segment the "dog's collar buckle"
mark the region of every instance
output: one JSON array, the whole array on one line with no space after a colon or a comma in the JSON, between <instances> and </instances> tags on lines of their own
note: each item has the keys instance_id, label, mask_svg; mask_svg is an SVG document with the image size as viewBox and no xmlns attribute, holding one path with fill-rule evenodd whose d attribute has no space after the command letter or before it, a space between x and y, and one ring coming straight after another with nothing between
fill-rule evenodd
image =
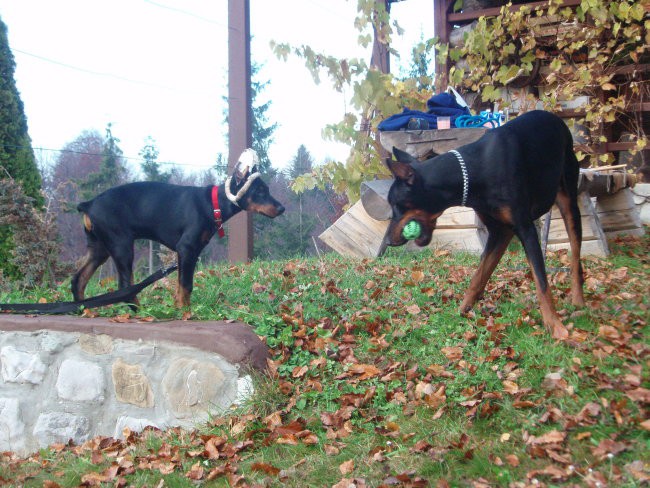
<instances>
[{"instance_id":1,"label":"dog's collar buckle","mask_svg":"<svg viewBox=\"0 0 650 488\"><path fill-rule=\"evenodd\" d=\"M223 226L222 212L219 206L218 199L218 186L213 186L211 196L213 209L213 213L217 232L219 237L222 238L225 236L225 232Z\"/></svg>"},{"instance_id":2,"label":"dog's collar buckle","mask_svg":"<svg viewBox=\"0 0 650 488\"><path fill-rule=\"evenodd\" d=\"M469 181L467 169L465 162L461 154L456 150L450 150L449 152L455 155L460 165L463 179L463 194L461 204L461 206L466 206L469 190Z\"/></svg>"}]
</instances>

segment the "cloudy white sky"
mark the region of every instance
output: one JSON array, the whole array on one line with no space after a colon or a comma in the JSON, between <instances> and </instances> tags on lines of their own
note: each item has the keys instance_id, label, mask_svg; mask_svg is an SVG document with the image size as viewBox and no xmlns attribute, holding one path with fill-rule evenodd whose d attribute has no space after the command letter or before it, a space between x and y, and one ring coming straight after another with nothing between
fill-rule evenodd
<instances>
[{"instance_id":1,"label":"cloudy white sky","mask_svg":"<svg viewBox=\"0 0 650 488\"><path fill-rule=\"evenodd\" d=\"M227 93L227 0L0 0L0 17L8 27L9 40L16 62L16 83L25 107L32 144L39 159L54 161L58 150L76 138L83 130L96 129L102 133L110 122L124 154L135 168L139 167L138 155L147 136L153 137L160 151L159 161L176 163L189 173L212 166L218 153L227 153L223 115ZM321 131L326 124L340 121L347 108L345 96L331 89L326 81L316 86L301 60L280 61L270 52L269 41L308 45L316 50L338 57L362 57L369 60L370 53L357 45L358 32L353 25L357 0L250 0L252 45L252 59L263 66L258 80L270 82L258 101L270 100L269 120L279 124L270 154L274 167L285 168L303 143L318 162L331 158L345 159L347 147L322 140ZM402 52L407 65L410 48L422 37L433 37L433 0L405 0L392 5L392 16L407 32L392 45ZM393 71L398 73L400 60L392 58Z\"/></svg>"}]
</instances>

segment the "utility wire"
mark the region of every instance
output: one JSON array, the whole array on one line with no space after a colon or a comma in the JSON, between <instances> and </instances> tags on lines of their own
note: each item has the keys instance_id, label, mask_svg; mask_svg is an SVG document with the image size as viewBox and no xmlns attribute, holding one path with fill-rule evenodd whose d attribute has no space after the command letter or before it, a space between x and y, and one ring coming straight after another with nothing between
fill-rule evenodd
<instances>
[{"instance_id":1,"label":"utility wire","mask_svg":"<svg viewBox=\"0 0 650 488\"><path fill-rule=\"evenodd\" d=\"M3 144L3 148L22 149L31 149L35 151L44 151L76 154L81 155L98 156L102 156L102 153L95 153L65 149L56 149L40 147L23 146ZM187 166L191 166L195 167L200 165L188 163L167 162L155 161L159 164L168 165ZM146 160L140 157L133 157L121 155L119 157L123 159L139 162L145 162ZM213 165L209 167L215 166Z\"/></svg>"},{"instance_id":2,"label":"utility wire","mask_svg":"<svg viewBox=\"0 0 650 488\"><path fill-rule=\"evenodd\" d=\"M144 0L145 3L148 3L157 7L186 15L208 23L216 25L223 27L227 29L228 25L199 15L192 12L188 11L149 0Z\"/></svg>"},{"instance_id":3,"label":"utility wire","mask_svg":"<svg viewBox=\"0 0 650 488\"><path fill-rule=\"evenodd\" d=\"M40 60L70 69L92 75L109 78L117 79L117 80L133 84L156 88L180 93L193 94L198 92L209 93L205 90L197 90L189 91L145 81L131 79L123 76L105 72L100 72L88 69L62 62L43 56L24 51L16 48L11 48L11 51L35 58Z\"/></svg>"}]
</instances>

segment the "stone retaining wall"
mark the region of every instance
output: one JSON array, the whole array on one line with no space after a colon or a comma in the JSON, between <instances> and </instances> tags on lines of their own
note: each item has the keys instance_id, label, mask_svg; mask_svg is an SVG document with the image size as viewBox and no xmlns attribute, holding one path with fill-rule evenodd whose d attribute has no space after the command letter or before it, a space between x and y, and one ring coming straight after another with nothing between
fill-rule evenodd
<instances>
[{"instance_id":1,"label":"stone retaining wall","mask_svg":"<svg viewBox=\"0 0 650 488\"><path fill-rule=\"evenodd\" d=\"M116 323L103 319L87 319L72 317L26 317L0 314L0 451L10 450L23 455L53 443L82 442L97 435L119 437L126 426L137 432L148 425L164 428L178 426L190 428L236 403L251 392L250 369L265 369L267 348L246 324L217 322Z\"/></svg>"}]
</instances>

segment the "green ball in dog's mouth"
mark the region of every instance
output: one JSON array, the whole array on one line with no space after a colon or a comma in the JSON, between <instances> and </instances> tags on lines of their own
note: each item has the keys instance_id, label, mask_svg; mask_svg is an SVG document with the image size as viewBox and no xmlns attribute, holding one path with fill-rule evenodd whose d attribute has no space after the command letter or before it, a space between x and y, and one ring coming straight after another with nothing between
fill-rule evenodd
<instances>
[{"instance_id":1,"label":"green ball in dog's mouth","mask_svg":"<svg viewBox=\"0 0 650 488\"><path fill-rule=\"evenodd\" d=\"M403 227L402 234L405 239L410 240L417 239L421 234L422 230L421 226L417 221L411 220Z\"/></svg>"}]
</instances>

